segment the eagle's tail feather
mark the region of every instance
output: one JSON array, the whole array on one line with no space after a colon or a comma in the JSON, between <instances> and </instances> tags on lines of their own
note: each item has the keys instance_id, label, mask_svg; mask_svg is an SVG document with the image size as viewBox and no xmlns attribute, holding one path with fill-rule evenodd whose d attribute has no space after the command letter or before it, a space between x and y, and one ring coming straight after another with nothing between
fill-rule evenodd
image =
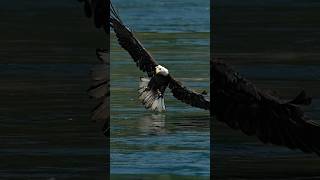
<instances>
[{"instance_id":1,"label":"eagle's tail feather","mask_svg":"<svg viewBox=\"0 0 320 180\"><path fill-rule=\"evenodd\" d=\"M153 90L149 88L148 87L148 83L149 85L150 78L142 77L140 79L139 88L138 93L139 91L139 99L145 107L147 109L154 111L162 112L166 110L165 109L164 98L162 94Z\"/></svg>"}]
</instances>

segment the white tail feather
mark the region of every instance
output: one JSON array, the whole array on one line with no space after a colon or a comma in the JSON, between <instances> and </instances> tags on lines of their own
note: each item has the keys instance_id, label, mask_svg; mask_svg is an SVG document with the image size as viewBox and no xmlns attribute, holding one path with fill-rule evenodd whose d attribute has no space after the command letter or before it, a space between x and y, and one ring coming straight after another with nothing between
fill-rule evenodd
<instances>
[{"instance_id":1,"label":"white tail feather","mask_svg":"<svg viewBox=\"0 0 320 180\"><path fill-rule=\"evenodd\" d=\"M148 86L150 79L145 77L141 77L140 79L139 88L138 93L139 91L139 100L144 104L145 108L150 110L155 111L161 112L165 111L165 107L163 95L162 97L159 93L160 92L156 92L148 88Z\"/></svg>"}]
</instances>

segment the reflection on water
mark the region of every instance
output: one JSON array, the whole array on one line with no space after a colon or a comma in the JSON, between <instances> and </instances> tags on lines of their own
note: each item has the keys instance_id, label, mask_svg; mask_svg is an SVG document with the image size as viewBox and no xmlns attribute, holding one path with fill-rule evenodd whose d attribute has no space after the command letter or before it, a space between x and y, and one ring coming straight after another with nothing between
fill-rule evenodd
<instances>
[{"instance_id":1,"label":"reflection on water","mask_svg":"<svg viewBox=\"0 0 320 180\"><path fill-rule=\"evenodd\" d=\"M151 114L153 115L145 116L141 117L141 119L139 122L139 128L140 132L146 135L157 135L166 134L167 132L167 130L165 128L165 114Z\"/></svg>"},{"instance_id":2,"label":"reflection on water","mask_svg":"<svg viewBox=\"0 0 320 180\"><path fill-rule=\"evenodd\" d=\"M201 112L203 114L200 126L193 122L198 120L199 116L193 119L193 114L178 113L177 115L165 115L161 114L157 115L140 112L142 115L136 115L125 120L118 119L111 122L114 128L111 141L112 145L111 153L112 165L112 174L166 174L194 176L208 176L209 172L209 137L208 114ZM192 118L177 118L184 115ZM180 124L179 121L189 121Z\"/></svg>"}]
</instances>

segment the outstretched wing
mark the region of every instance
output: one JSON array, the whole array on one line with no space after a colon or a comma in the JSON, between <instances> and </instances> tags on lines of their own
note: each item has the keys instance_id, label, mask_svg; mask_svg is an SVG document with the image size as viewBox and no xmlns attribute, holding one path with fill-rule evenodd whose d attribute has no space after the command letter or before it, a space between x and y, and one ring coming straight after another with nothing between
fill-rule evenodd
<instances>
[{"instance_id":1,"label":"outstretched wing","mask_svg":"<svg viewBox=\"0 0 320 180\"><path fill-rule=\"evenodd\" d=\"M116 34L119 43L131 56L136 63L137 67L139 67L143 72L147 72L148 76L151 77L154 75L155 67L158 65L154 58L151 55L136 38L133 34L122 22L115 10L111 4L111 15L110 20L111 26L114 30Z\"/></svg>"},{"instance_id":2,"label":"outstretched wing","mask_svg":"<svg viewBox=\"0 0 320 180\"><path fill-rule=\"evenodd\" d=\"M320 144L318 139L320 136L320 126L306 117L300 107L302 105L307 105L311 103L311 98L306 96L305 92L303 91L294 99L290 101L281 100L280 98L268 92L259 90L250 82L242 77L225 64L220 62L212 62L211 71L213 74L213 78L211 96L215 102L212 105L212 111L218 120L223 122L234 129L239 129L244 133L251 136L255 135L264 143L272 143L270 144L285 146L291 149L299 149L307 153L315 152L320 156Z\"/></svg>"},{"instance_id":3,"label":"outstretched wing","mask_svg":"<svg viewBox=\"0 0 320 180\"><path fill-rule=\"evenodd\" d=\"M110 102L109 79L109 54L107 49L100 49L102 48L96 50L96 54L98 59L99 59L100 63L94 66L90 72L92 82L90 87L88 90L88 95L92 98L96 99L99 103L92 111L92 115L91 119L94 121L100 121L105 124L103 126L103 131L106 136L110 135L109 127L110 123L109 100ZM80 2L84 2L84 8L86 16L90 19L93 15L94 23L96 28L103 28L107 36L107 40L109 37L109 32L110 34L109 25L109 0L77 0Z\"/></svg>"},{"instance_id":4,"label":"outstretched wing","mask_svg":"<svg viewBox=\"0 0 320 180\"><path fill-rule=\"evenodd\" d=\"M169 83L169 87L175 98L181 101L194 107L203 108L201 109L209 110L210 108L210 102L209 97L204 94L195 92L182 85L182 83L176 80L171 76L171 79Z\"/></svg>"}]
</instances>

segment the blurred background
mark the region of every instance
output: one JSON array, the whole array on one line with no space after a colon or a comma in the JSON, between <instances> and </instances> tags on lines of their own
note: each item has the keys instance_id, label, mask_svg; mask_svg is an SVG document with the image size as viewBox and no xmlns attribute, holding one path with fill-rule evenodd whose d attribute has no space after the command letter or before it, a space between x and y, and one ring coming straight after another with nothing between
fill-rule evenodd
<instances>
[{"instance_id":1,"label":"blurred background","mask_svg":"<svg viewBox=\"0 0 320 180\"><path fill-rule=\"evenodd\" d=\"M259 1L251 0L240 1L230 0L215 0L213 12L214 22L213 26L214 30L213 38L214 56L224 58L227 63L233 65L236 70L245 77L251 80L261 89L269 89L276 92L281 98L293 98L304 88L308 95L313 97L313 104L305 108L306 114L314 120L320 122L320 115L319 111L320 103L320 82L320 41L319 37L320 27L319 21L320 13L320 3L316 1L288 0L263 0ZM313 178L318 180L320 173L320 160L318 156L304 154L299 151L293 151L280 147L262 144L254 137L248 137L239 132L233 130L214 120L213 127L213 147L214 157L213 174L215 178L224 179L259 179L263 178L272 179L308 179Z\"/></svg>"},{"instance_id":2,"label":"blurred background","mask_svg":"<svg viewBox=\"0 0 320 180\"><path fill-rule=\"evenodd\" d=\"M97 61L94 50L98 47L105 47L104 33L95 29L92 20L85 18L82 4L75 0L70 1L58 0L53 1L23 0L14 0L1 3L0 12L1 35L0 48L0 80L1 84L0 91L0 136L1 140L0 147L0 179L101 179L106 179L106 139L102 134L100 125L90 122L90 112L94 104L87 96L86 91L90 84L89 75L89 68Z\"/></svg>"}]
</instances>

